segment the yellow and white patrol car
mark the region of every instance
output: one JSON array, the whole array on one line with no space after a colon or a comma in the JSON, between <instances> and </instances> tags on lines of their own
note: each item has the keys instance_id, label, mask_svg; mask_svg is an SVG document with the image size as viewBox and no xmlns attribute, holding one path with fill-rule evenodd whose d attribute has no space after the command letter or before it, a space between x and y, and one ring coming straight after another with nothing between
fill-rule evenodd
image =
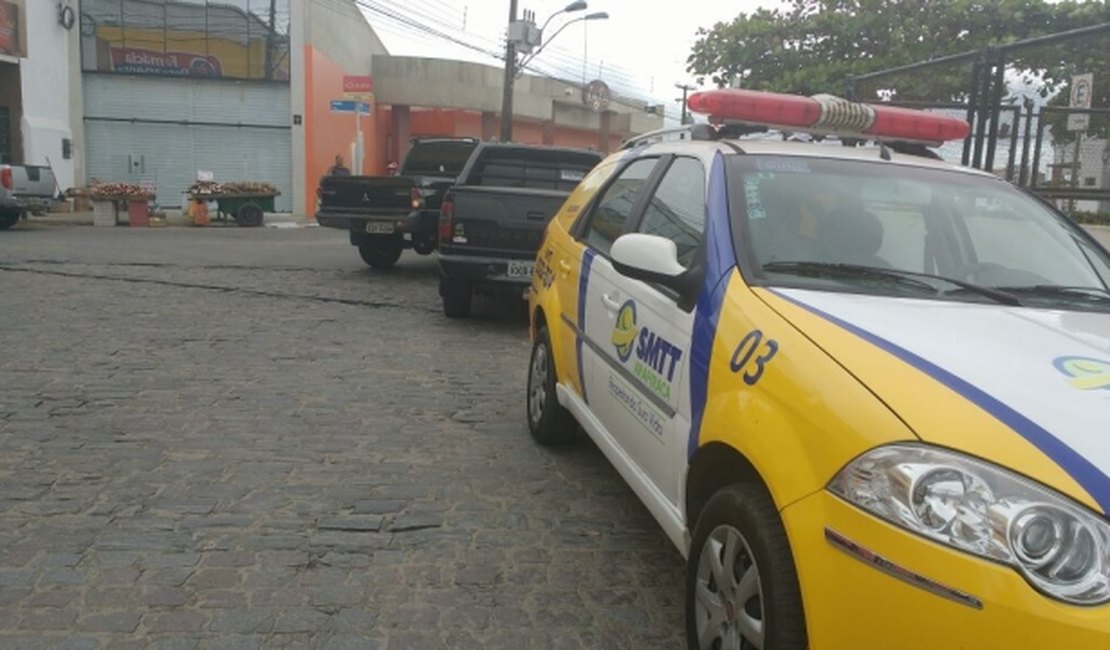
<instances>
[{"instance_id":1,"label":"yellow and white patrol car","mask_svg":"<svg viewBox=\"0 0 1110 650\"><path fill-rule=\"evenodd\" d=\"M695 94L689 105L719 121L737 120L825 134L843 132L884 144L855 147L760 138L632 142L586 177L549 226L539 252L529 298L533 339L526 408L531 433L542 445L568 442L579 424L603 451L687 559L687 632L690 648L851 649L970 648L1110 649L1110 253L1046 203L988 174L943 163L918 144L963 138L968 125L942 116L837 100L726 90Z\"/></svg>"}]
</instances>

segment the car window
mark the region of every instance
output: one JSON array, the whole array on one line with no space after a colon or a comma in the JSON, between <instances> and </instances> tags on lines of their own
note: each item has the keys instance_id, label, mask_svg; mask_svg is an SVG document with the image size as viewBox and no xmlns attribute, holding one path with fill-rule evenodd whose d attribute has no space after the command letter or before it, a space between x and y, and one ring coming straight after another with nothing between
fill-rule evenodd
<instances>
[{"instance_id":1,"label":"car window","mask_svg":"<svg viewBox=\"0 0 1110 650\"><path fill-rule=\"evenodd\" d=\"M704 230L706 217L705 176L701 162L692 158L678 158L671 165L665 174L646 208L638 232L661 236L676 242L679 263L688 267L692 261Z\"/></svg>"},{"instance_id":2,"label":"car window","mask_svg":"<svg viewBox=\"0 0 1110 650\"><path fill-rule=\"evenodd\" d=\"M644 158L636 161L627 166L604 191L591 214L584 233L584 239L587 244L607 255L616 238L624 233L625 226L634 205L658 160L654 158Z\"/></svg>"}]
</instances>

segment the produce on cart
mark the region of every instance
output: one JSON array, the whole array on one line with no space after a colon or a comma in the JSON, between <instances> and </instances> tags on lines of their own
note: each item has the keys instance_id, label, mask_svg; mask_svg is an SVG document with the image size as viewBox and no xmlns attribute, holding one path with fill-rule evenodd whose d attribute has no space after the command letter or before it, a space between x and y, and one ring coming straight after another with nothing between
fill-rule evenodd
<instances>
[{"instance_id":1,"label":"produce on cart","mask_svg":"<svg viewBox=\"0 0 1110 650\"><path fill-rule=\"evenodd\" d=\"M128 215L128 224L142 226L148 225L148 204L154 200L154 194L137 184L118 182L101 183L95 181L88 189L73 190L74 195L86 195L93 202L94 214L94 226L113 226L118 224L118 214L122 211Z\"/></svg>"},{"instance_id":2,"label":"produce on cart","mask_svg":"<svg viewBox=\"0 0 1110 650\"><path fill-rule=\"evenodd\" d=\"M194 201L217 201L217 219L225 219L232 216L240 226L253 227L262 225L265 211L274 212L274 199L281 194L272 184L265 182L252 182L248 181L234 182L198 181L189 188L188 192Z\"/></svg>"}]
</instances>

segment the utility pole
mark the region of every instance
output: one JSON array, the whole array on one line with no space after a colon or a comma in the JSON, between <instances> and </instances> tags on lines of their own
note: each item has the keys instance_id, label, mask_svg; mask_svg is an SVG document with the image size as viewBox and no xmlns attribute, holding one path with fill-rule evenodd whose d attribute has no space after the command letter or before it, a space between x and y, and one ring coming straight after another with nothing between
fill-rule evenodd
<instances>
[{"instance_id":1,"label":"utility pole","mask_svg":"<svg viewBox=\"0 0 1110 650\"><path fill-rule=\"evenodd\" d=\"M675 84L675 87L683 91L683 95L681 99L681 107L682 111L681 118L681 124L685 126L688 122L688 113L687 98L689 91L695 90L695 87L687 84Z\"/></svg>"},{"instance_id":2,"label":"utility pole","mask_svg":"<svg viewBox=\"0 0 1110 650\"><path fill-rule=\"evenodd\" d=\"M513 116L513 87L515 76L515 61L516 53L515 44L510 34L506 31L505 61L501 118L500 138L501 142L508 142L512 140ZM510 8L508 25L510 26L517 21L517 0L510 0Z\"/></svg>"}]
</instances>

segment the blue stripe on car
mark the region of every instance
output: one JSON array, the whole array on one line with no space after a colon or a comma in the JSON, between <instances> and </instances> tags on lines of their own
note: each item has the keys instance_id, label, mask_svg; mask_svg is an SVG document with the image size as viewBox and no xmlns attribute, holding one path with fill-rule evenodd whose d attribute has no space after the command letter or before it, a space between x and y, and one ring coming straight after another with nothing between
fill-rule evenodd
<instances>
[{"instance_id":1,"label":"blue stripe on car","mask_svg":"<svg viewBox=\"0 0 1110 650\"><path fill-rule=\"evenodd\" d=\"M587 248L583 251L582 262L579 278L577 318L576 353L579 381L581 386L583 402L588 403L585 379L583 369L583 332L585 332L586 324L585 320L586 312L588 281L593 260L596 254L593 249Z\"/></svg>"},{"instance_id":2,"label":"blue stripe on car","mask_svg":"<svg viewBox=\"0 0 1110 650\"><path fill-rule=\"evenodd\" d=\"M1047 430L1006 404L967 381L910 351L886 339L806 303L777 291L771 290L778 296L852 333L920 370L978 406L1027 440L1048 456L1070 475L1093 497L1105 513L1110 513L1110 478L1089 461Z\"/></svg>"},{"instance_id":3,"label":"blue stripe on car","mask_svg":"<svg viewBox=\"0 0 1110 650\"><path fill-rule=\"evenodd\" d=\"M729 216L726 173L723 157L719 152L714 159L709 176L707 201L706 246L706 273L697 301L692 335L690 363L691 422L688 444L688 457L692 457L699 446L700 431L707 399L710 358L729 276L736 263Z\"/></svg>"}]
</instances>

